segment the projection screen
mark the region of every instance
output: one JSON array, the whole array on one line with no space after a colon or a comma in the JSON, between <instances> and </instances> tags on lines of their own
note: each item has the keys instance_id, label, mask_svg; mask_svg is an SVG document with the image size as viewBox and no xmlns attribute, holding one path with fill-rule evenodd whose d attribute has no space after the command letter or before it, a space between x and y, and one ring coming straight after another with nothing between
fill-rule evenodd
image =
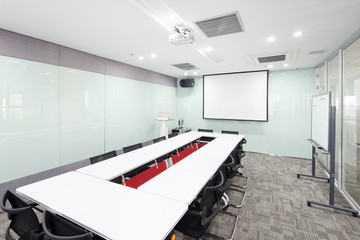
<instances>
[{"instance_id":1,"label":"projection screen","mask_svg":"<svg viewBox=\"0 0 360 240\"><path fill-rule=\"evenodd\" d=\"M203 76L203 119L209 119L235 120L254 121L259 121L268 122L268 71L259 71L206 75Z\"/></svg>"}]
</instances>

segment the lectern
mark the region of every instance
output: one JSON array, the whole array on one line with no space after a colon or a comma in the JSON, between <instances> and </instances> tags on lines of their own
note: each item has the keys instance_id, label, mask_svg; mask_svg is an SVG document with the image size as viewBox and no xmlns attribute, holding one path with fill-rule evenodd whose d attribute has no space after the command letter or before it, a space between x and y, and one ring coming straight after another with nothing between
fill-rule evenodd
<instances>
[{"instance_id":1,"label":"lectern","mask_svg":"<svg viewBox=\"0 0 360 240\"><path fill-rule=\"evenodd\" d=\"M160 137L163 136L165 136L167 140L168 138L168 127L166 127L166 121L175 120L171 118L171 113L169 112L159 112L159 117L156 119L161 122L160 133Z\"/></svg>"}]
</instances>

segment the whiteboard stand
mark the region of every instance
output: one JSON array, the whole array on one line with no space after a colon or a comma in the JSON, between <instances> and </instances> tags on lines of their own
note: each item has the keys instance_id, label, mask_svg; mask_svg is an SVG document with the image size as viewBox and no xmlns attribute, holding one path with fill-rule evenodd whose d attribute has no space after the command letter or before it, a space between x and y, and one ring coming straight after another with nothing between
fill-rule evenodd
<instances>
[{"instance_id":1,"label":"whiteboard stand","mask_svg":"<svg viewBox=\"0 0 360 240\"><path fill-rule=\"evenodd\" d=\"M330 121L329 132L330 130L329 139L329 151L324 150L323 148L311 139L309 140L312 145L312 175L297 174L298 179L301 176L310 177L320 179L326 179L330 183L329 194L329 204L319 202L311 200L307 200L307 204L310 208L312 204L313 204L331 208L352 213L353 217L357 217L360 213L356 210L339 206L335 206L334 203L335 179L335 136L336 138L335 128L336 124L335 123L336 116L335 114L336 110L335 107L331 107L330 112ZM329 175L329 178L316 176L315 171L315 159L322 165L325 170ZM330 170L315 154L315 150L318 149L322 154L326 154L330 155Z\"/></svg>"}]
</instances>

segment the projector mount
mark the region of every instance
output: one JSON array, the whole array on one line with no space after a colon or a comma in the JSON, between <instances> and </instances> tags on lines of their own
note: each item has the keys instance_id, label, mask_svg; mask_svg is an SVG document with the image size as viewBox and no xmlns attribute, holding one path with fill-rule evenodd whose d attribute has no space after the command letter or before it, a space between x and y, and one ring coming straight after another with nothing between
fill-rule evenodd
<instances>
[{"instance_id":1,"label":"projector mount","mask_svg":"<svg viewBox=\"0 0 360 240\"><path fill-rule=\"evenodd\" d=\"M176 31L180 36L184 38L190 33L191 29L186 27L183 23L179 24L178 24L174 26L175 33Z\"/></svg>"}]
</instances>

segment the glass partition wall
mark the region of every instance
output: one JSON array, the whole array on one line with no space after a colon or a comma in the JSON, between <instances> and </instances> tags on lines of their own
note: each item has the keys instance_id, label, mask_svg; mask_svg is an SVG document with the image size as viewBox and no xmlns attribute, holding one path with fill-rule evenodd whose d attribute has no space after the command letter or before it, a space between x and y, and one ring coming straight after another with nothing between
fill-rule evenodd
<instances>
[{"instance_id":1,"label":"glass partition wall","mask_svg":"<svg viewBox=\"0 0 360 240\"><path fill-rule=\"evenodd\" d=\"M317 68L318 77L316 89L317 93L321 93L325 90L332 92L332 106L336 106L336 122L335 161L336 167L335 172L337 183L341 192L353 207L360 209L360 116L360 38L358 35L357 39L341 48L333 57Z\"/></svg>"},{"instance_id":2,"label":"glass partition wall","mask_svg":"<svg viewBox=\"0 0 360 240\"><path fill-rule=\"evenodd\" d=\"M360 38L344 49L343 54L343 63L344 68L343 87L344 98L343 105L343 163L343 172L344 176L343 181L343 188L350 196L356 202L360 205L360 186L359 188L360 180Z\"/></svg>"}]
</instances>

